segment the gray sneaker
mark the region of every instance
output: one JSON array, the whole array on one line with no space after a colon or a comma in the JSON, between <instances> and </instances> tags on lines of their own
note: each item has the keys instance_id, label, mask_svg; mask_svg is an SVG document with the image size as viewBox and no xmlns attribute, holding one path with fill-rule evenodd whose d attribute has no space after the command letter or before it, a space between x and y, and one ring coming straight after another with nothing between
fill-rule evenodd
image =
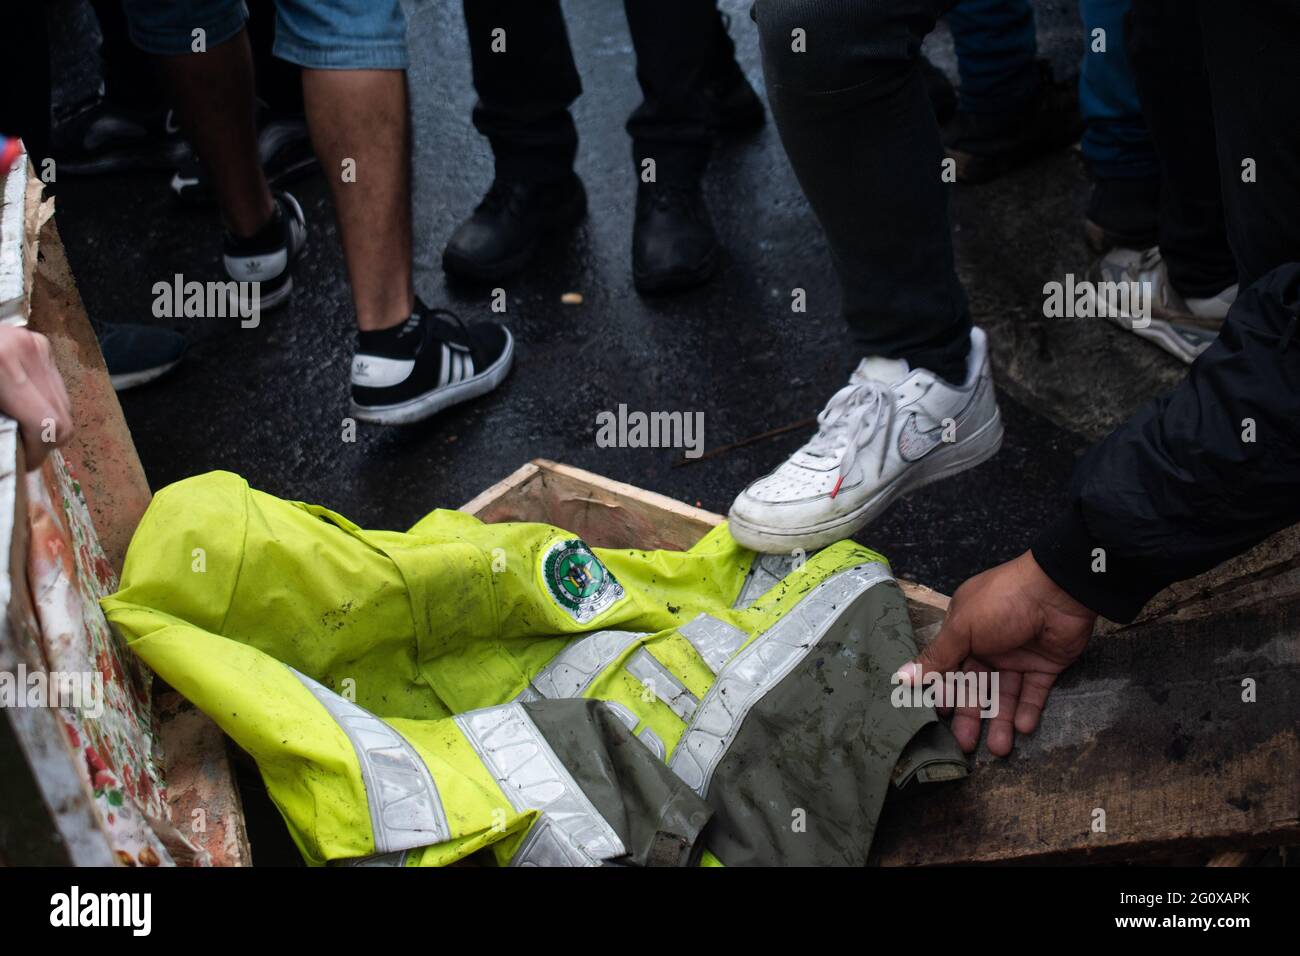
<instances>
[{"instance_id":1,"label":"gray sneaker","mask_svg":"<svg viewBox=\"0 0 1300 956\"><path fill-rule=\"evenodd\" d=\"M1113 248L1094 263L1088 276L1094 282L1142 284L1145 290L1150 315L1133 315L1133 309L1120 306L1108 307L1109 299L1103 295L1098 296L1098 313L1121 327L1149 341L1188 364L1192 363L1214 341L1237 294L1237 285L1233 284L1212 297L1200 298L1183 296L1172 286L1159 247L1142 250Z\"/></svg>"}]
</instances>

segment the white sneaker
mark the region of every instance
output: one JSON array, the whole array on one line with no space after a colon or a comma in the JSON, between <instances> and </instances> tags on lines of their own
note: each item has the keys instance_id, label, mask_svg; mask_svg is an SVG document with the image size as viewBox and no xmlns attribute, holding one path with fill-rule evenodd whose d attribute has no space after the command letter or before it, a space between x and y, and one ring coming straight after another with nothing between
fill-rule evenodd
<instances>
[{"instance_id":1,"label":"white sneaker","mask_svg":"<svg viewBox=\"0 0 1300 956\"><path fill-rule=\"evenodd\" d=\"M965 383L956 388L926 369L910 370L906 361L869 357L862 360L846 387L835 394L818 417L817 435L772 473L752 483L735 500L728 516L731 535L742 545L761 552L776 553L817 549L852 535L882 513L894 499L911 490L978 465L995 454L1001 445L1003 430L993 388L984 332L973 328Z\"/></svg>"},{"instance_id":2,"label":"white sneaker","mask_svg":"<svg viewBox=\"0 0 1300 956\"><path fill-rule=\"evenodd\" d=\"M1135 321L1129 310L1100 308L1105 302L1099 297L1099 312L1117 325L1151 342L1190 365L1217 338L1220 327L1237 295L1238 288L1235 283L1214 296L1203 298L1184 297L1172 286L1159 247L1144 250L1113 248L1098 260L1091 271L1093 281L1116 282L1136 282L1146 285L1150 304L1150 316Z\"/></svg>"}]
</instances>

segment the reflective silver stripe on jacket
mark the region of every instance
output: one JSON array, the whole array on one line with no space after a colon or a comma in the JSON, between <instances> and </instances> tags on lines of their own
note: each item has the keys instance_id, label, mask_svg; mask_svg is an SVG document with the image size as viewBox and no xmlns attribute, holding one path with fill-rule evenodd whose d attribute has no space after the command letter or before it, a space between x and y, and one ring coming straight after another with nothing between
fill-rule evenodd
<instances>
[{"instance_id":1,"label":"reflective silver stripe on jacket","mask_svg":"<svg viewBox=\"0 0 1300 956\"><path fill-rule=\"evenodd\" d=\"M530 682L512 700L512 702L523 703L532 702L542 699L540 693L539 695Z\"/></svg>"},{"instance_id":2,"label":"reflective silver stripe on jacket","mask_svg":"<svg viewBox=\"0 0 1300 956\"><path fill-rule=\"evenodd\" d=\"M381 854L335 861L336 865L352 867L375 868L404 867L408 858L409 850L403 850L397 852Z\"/></svg>"},{"instance_id":3,"label":"reflective silver stripe on jacket","mask_svg":"<svg viewBox=\"0 0 1300 956\"><path fill-rule=\"evenodd\" d=\"M373 714L293 668L288 668L327 710L348 738L356 752L366 793L376 854L382 854L439 843L450 839L451 832L437 788L427 767L411 745L397 731Z\"/></svg>"},{"instance_id":4,"label":"reflective silver stripe on jacket","mask_svg":"<svg viewBox=\"0 0 1300 956\"><path fill-rule=\"evenodd\" d=\"M598 866L599 862L571 843L549 816L543 815L533 825L511 861L511 866L526 867L571 867Z\"/></svg>"},{"instance_id":5,"label":"reflective silver stripe on jacket","mask_svg":"<svg viewBox=\"0 0 1300 956\"><path fill-rule=\"evenodd\" d=\"M640 718L628 707L620 702L609 700L603 700L600 703L612 712L619 721L630 731L634 731L636 726L640 723Z\"/></svg>"},{"instance_id":6,"label":"reflective silver stripe on jacket","mask_svg":"<svg viewBox=\"0 0 1300 956\"><path fill-rule=\"evenodd\" d=\"M714 771L733 741L747 713L762 696L790 673L818 643L849 602L870 588L893 578L883 564L871 563L838 573L820 584L768 630L755 639L727 664L714 682L672 754L669 767L702 797L706 797Z\"/></svg>"},{"instance_id":7,"label":"reflective silver stripe on jacket","mask_svg":"<svg viewBox=\"0 0 1300 956\"><path fill-rule=\"evenodd\" d=\"M459 714L454 720L485 766L494 775L515 811L537 810L553 825L556 840L563 840L567 854L582 853L591 864L625 855L626 851L618 835L598 812L561 762L520 704L513 703ZM530 858L520 856L530 845L543 845L526 840L512 863L523 865Z\"/></svg>"},{"instance_id":8,"label":"reflective silver stripe on jacket","mask_svg":"<svg viewBox=\"0 0 1300 956\"><path fill-rule=\"evenodd\" d=\"M666 667L642 647L630 657L626 665L626 670L649 688L683 721L689 721L699 705L699 701Z\"/></svg>"},{"instance_id":9,"label":"reflective silver stripe on jacket","mask_svg":"<svg viewBox=\"0 0 1300 956\"><path fill-rule=\"evenodd\" d=\"M738 652L748 638L745 632L717 618L702 613L694 619L678 628L678 633L687 640L715 674L720 672L728 660Z\"/></svg>"},{"instance_id":10,"label":"reflective silver stripe on jacket","mask_svg":"<svg viewBox=\"0 0 1300 956\"><path fill-rule=\"evenodd\" d=\"M732 607L736 609L745 609L773 587L793 569L797 559L794 555L784 554L761 554L756 556L742 585L740 592Z\"/></svg>"},{"instance_id":11,"label":"reflective silver stripe on jacket","mask_svg":"<svg viewBox=\"0 0 1300 956\"><path fill-rule=\"evenodd\" d=\"M560 651L533 679L530 685L516 697L516 701L534 700L539 698L556 699L576 698L582 696L594 680L616 659L645 634L611 630L596 632L573 642Z\"/></svg>"},{"instance_id":12,"label":"reflective silver stripe on jacket","mask_svg":"<svg viewBox=\"0 0 1300 956\"><path fill-rule=\"evenodd\" d=\"M637 736L655 755L661 761L665 760L667 754L666 747L662 739L657 736L651 728L645 727Z\"/></svg>"}]
</instances>

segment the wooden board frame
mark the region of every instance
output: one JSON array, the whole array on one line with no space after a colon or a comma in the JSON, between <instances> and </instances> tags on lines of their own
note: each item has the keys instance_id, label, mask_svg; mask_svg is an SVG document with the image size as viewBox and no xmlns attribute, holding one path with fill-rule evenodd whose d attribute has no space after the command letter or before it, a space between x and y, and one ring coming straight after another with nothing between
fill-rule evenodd
<instances>
[{"instance_id":1,"label":"wooden board frame","mask_svg":"<svg viewBox=\"0 0 1300 956\"><path fill-rule=\"evenodd\" d=\"M508 521L545 521L580 535L588 544L599 547L686 550L723 520L723 516L684 503L677 500L571 466L535 458L458 509L489 523ZM915 630L928 637L945 615L949 598L923 585L900 580Z\"/></svg>"}]
</instances>

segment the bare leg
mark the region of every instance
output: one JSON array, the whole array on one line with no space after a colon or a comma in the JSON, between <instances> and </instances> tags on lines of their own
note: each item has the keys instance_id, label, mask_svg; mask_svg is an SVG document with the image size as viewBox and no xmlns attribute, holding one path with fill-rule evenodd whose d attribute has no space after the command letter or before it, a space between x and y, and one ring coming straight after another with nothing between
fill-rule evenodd
<instances>
[{"instance_id":1,"label":"bare leg","mask_svg":"<svg viewBox=\"0 0 1300 956\"><path fill-rule=\"evenodd\" d=\"M241 29L233 38L205 52L159 57L161 68L175 96L182 126L213 182L226 227L240 238L251 236L267 223L273 211L273 202L258 156L251 52L246 31Z\"/></svg>"},{"instance_id":2,"label":"bare leg","mask_svg":"<svg viewBox=\"0 0 1300 956\"><path fill-rule=\"evenodd\" d=\"M306 113L315 149L332 190L359 328L366 331L392 327L408 319L415 304L411 272L412 237L409 176L409 127L405 71L395 70L302 70ZM350 159L356 177L343 175Z\"/></svg>"}]
</instances>

